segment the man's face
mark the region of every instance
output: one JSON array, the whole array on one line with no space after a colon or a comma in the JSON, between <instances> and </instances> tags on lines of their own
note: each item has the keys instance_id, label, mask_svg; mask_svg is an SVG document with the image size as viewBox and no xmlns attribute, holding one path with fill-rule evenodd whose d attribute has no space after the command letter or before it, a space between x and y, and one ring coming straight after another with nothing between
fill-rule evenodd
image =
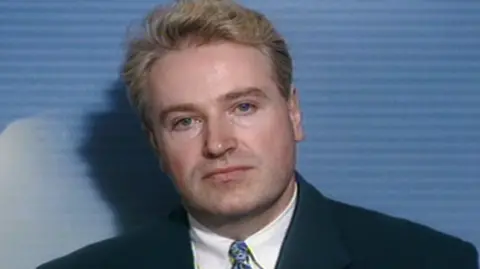
<instances>
[{"instance_id":1,"label":"man's face","mask_svg":"<svg viewBox=\"0 0 480 269\"><path fill-rule=\"evenodd\" d=\"M186 204L191 209L211 215L230 217L240 217L260 209L269 207L281 198L292 185L295 157L295 144L303 138L300 113L295 93L288 101L283 98L275 82L269 59L255 48L229 43L215 43L168 53L154 65L149 76L151 89L148 96L151 107L153 126L150 138L161 156L162 167L173 179L178 191Z\"/></svg>"}]
</instances>

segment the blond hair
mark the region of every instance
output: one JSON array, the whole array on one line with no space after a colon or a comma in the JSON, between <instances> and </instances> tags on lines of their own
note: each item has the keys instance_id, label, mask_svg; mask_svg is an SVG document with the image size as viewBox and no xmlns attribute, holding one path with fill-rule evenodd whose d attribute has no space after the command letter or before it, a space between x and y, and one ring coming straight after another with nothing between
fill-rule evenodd
<instances>
[{"instance_id":1,"label":"blond hair","mask_svg":"<svg viewBox=\"0 0 480 269\"><path fill-rule=\"evenodd\" d=\"M249 46L257 48L271 60L274 78L283 97L288 99L292 82L292 60L286 42L274 28L271 22L261 13L242 6L231 0L180 0L170 6L157 8L147 15L143 22L141 35L131 40L128 46L126 57L123 67L123 77L128 89L129 98L133 106L140 115L143 123L146 127L150 127L151 122L146 113L148 104L144 93L148 87L148 79L150 70L153 64L169 51L177 50L191 46L199 46L218 41L225 41Z\"/></svg>"}]
</instances>

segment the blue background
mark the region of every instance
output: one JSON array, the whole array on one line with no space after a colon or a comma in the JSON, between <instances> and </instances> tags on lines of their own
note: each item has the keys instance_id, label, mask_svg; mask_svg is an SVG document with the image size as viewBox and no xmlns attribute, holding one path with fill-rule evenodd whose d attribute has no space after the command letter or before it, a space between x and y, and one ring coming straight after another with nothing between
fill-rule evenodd
<instances>
[{"instance_id":1,"label":"blue background","mask_svg":"<svg viewBox=\"0 0 480 269\"><path fill-rule=\"evenodd\" d=\"M260 1L240 1L266 13L285 36L292 49L295 65L295 82L299 90L307 138L299 147L298 168L306 178L330 197L422 223L480 245L480 1L352 1L276 0ZM154 217L173 197L168 179L158 171L156 160L129 107L118 75L128 26L137 23L150 8L163 1L121 1L91 0L52 1L0 0L0 141L10 141L0 145L0 177L0 216L2 224L0 230L0 268L30 268L44 261L67 253L84 245L129 229ZM12 156L15 143L22 146L15 160Z\"/></svg>"}]
</instances>

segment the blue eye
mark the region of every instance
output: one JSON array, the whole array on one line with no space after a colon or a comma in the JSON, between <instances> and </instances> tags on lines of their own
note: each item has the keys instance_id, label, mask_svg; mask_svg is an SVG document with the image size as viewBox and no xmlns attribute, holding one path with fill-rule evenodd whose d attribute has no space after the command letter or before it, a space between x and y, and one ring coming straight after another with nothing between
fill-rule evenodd
<instances>
[{"instance_id":1,"label":"blue eye","mask_svg":"<svg viewBox=\"0 0 480 269\"><path fill-rule=\"evenodd\" d=\"M254 105L250 103L242 103L238 105L237 105L236 109L240 112L242 113L246 113L250 112L255 109L255 105Z\"/></svg>"}]
</instances>

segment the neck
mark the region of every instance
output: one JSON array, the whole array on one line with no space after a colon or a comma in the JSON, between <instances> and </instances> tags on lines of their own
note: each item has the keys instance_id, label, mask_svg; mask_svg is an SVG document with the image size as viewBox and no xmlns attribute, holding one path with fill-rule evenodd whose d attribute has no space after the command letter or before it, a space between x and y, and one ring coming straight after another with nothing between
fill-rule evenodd
<instances>
[{"instance_id":1,"label":"neck","mask_svg":"<svg viewBox=\"0 0 480 269\"><path fill-rule=\"evenodd\" d=\"M286 209L294 195L296 186L296 182L293 177L285 190L280 197L271 203L259 208L254 211L244 215L232 217L228 217L208 214L192 209L188 210L191 215L200 223L215 233L235 240L244 240L259 231L273 221Z\"/></svg>"}]
</instances>

